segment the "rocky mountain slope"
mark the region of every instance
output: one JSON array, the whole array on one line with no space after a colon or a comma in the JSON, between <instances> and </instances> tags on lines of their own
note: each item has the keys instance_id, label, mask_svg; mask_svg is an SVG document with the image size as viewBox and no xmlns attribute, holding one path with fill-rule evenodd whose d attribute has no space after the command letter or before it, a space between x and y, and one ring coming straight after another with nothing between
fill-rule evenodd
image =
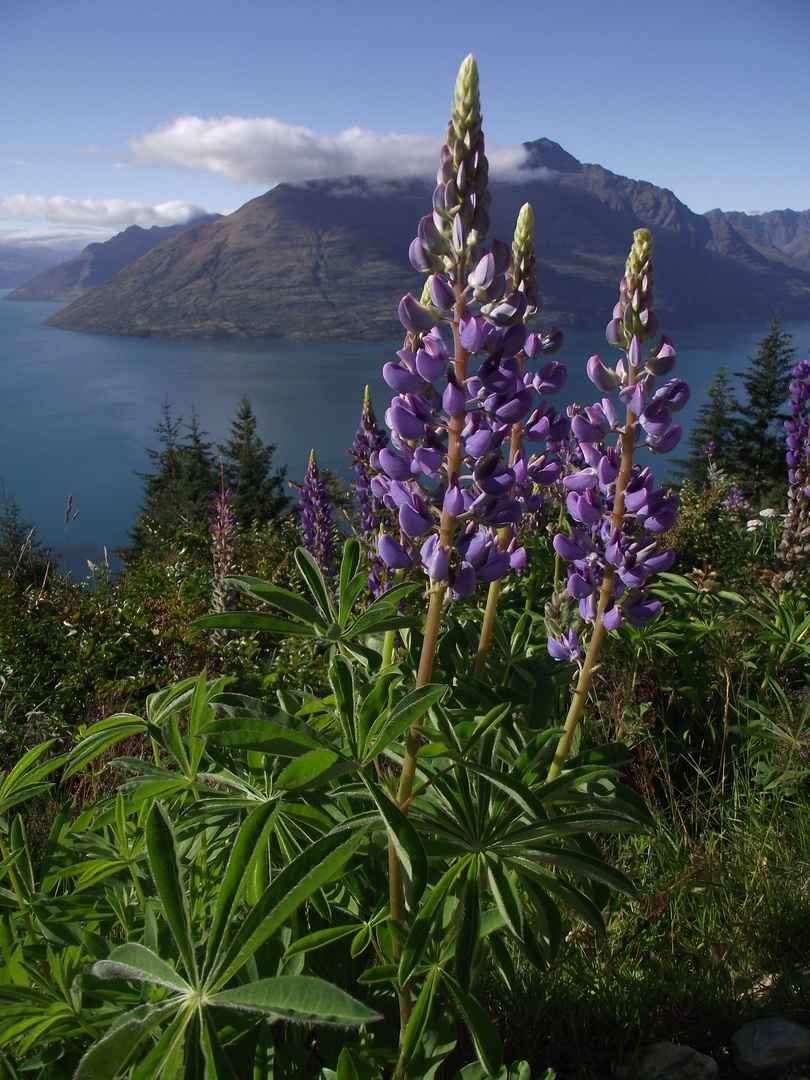
<instances>
[{"instance_id":1,"label":"rocky mountain slope","mask_svg":"<svg viewBox=\"0 0 810 1080\"><path fill-rule=\"evenodd\" d=\"M10 300L43 301L71 301L108 280L121 270L130 265L160 243L194 224L210 223L220 219L222 215L204 215L189 223L163 227L153 226L148 229L133 225L105 242L91 243L76 256L39 274L4 298Z\"/></svg>"},{"instance_id":2,"label":"rocky mountain slope","mask_svg":"<svg viewBox=\"0 0 810 1080\"><path fill-rule=\"evenodd\" d=\"M346 178L280 185L217 222L183 230L48 320L51 325L87 332L143 336L328 338L350 340L396 337L402 332L395 315L398 301L407 290L421 292L422 278L409 266L407 251L420 217L430 211L431 186L417 182L377 182ZM614 174L600 166L583 164L548 139L528 144L530 167L523 182L493 184L493 235L510 242L518 209L528 200L534 208L539 282L545 301L544 321L570 328L596 328L609 319L634 229L644 225L652 230L656 246L656 295L659 312L672 325L712 321L769 319L777 308L784 318L810 318L810 272L779 250L754 245L729 222L693 214L671 191Z\"/></svg>"}]
</instances>

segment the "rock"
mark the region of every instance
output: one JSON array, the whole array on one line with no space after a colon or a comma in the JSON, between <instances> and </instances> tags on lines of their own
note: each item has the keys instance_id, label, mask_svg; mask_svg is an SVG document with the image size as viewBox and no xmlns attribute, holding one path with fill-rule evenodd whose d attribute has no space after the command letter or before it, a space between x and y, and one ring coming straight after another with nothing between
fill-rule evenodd
<instances>
[{"instance_id":1,"label":"rock","mask_svg":"<svg viewBox=\"0 0 810 1080\"><path fill-rule=\"evenodd\" d=\"M634 1080L714 1080L718 1073L718 1066L713 1058L702 1054L691 1047L665 1042L661 1042L648 1047L642 1054L638 1067L634 1075Z\"/></svg>"},{"instance_id":2,"label":"rock","mask_svg":"<svg viewBox=\"0 0 810 1080\"><path fill-rule=\"evenodd\" d=\"M745 1025L734 1034L731 1041L731 1048L736 1066L741 1072L752 1073L778 1066L796 1063L810 1058L810 1030L783 1018L768 1018L753 1021Z\"/></svg>"}]
</instances>

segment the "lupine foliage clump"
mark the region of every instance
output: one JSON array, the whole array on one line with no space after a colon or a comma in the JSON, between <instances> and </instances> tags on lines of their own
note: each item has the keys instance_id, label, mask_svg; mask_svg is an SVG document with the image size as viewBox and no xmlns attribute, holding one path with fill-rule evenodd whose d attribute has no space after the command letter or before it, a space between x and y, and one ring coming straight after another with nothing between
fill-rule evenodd
<instances>
[{"instance_id":1,"label":"lupine foliage clump","mask_svg":"<svg viewBox=\"0 0 810 1080\"><path fill-rule=\"evenodd\" d=\"M660 917L616 861L635 868L660 799L681 785L675 810L684 829L709 775L715 778L705 820L711 819L735 769L759 791L797 793L810 774L800 735L810 721L802 675L810 658L808 596L787 573L765 604L707 584L708 569L672 573L679 499L638 458L639 447L666 454L681 438L674 416L689 397L684 381L670 376L676 355L653 310L652 236L636 231L606 338L621 354L614 368L595 355L586 364L600 400L557 411L547 400L566 384L559 330L530 330L541 312L531 207L521 209L511 246L488 236L490 197L475 61L469 56L460 69L431 211L422 218L409 255L425 286L400 302L404 346L383 371L393 395L382 432L367 392L354 445L357 535L339 534L314 452L300 494L300 548L274 581L233 574L236 557L246 569L251 551L223 475L212 504L205 576L214 560L215 612L195 621L215 668L148 694L143 709L124 710L88 726L75 741L27 746L0 784L0 1066L7 1077L247 1080L317 1077L321 1080L531 1080L550 1064L547 1048L514 1034L517 1022L609 929L632 923L618 896L641 903L646 926ZM808 368L796 368L788 447L799 534L806 528ZM66 799L39 844L24 808L52 791ZM308 661L285 673L277 670L291 645ZM565 1042L564 1025L543 1029L552 1048ZM737 528L732 511L714 530ZM592 985L574 996L593 1003Z\"/></svg>"}]
</instances>

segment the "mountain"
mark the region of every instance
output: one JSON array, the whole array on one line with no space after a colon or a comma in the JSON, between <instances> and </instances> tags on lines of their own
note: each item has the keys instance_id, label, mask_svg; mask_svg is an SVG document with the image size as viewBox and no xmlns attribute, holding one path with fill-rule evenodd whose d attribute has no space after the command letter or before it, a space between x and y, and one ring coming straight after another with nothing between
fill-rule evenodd
<instances>
[{"instance_id":1,"label":"mountain","mask_svg":"<svg viewBox=\"0 0 810 1080\"><path fill-rule=\"evenodd\" d=\"M754 215L738 212L724 212L716 208L705 215L710 221L725 221L739 232L750 244L770 257L774 248L805 269L810 271L810 210L801 211L783 210Z\"/></svg>"},{"instance_id":2,"label":"mountain","mask_svg":"<svg viewBox=\"0 0 810 1080\"><path fill-rule=\"evenodd\" d=\"M4 299L28 301L70 301L75 299L108 280L121 270L130 265L164 240L174 236L190 225L215 222L223 215L203 215L189 223L163 227L153 226L148 229L133 225L105 242L91 243L73 258L50 268L25 282Z\"/></svg>"},{"instance_id":3,"label":"mountain","mask_svg":"<svg viewBox=\"0 0 810 1080\"><path fill-rule=\"evenodd\" d=\"M420 182L376 182L355 178L280 185L220 221L183 230L48 320L48 324L78 331L141 336L378 339L402 334L395 311L405 291L421 292L422 278L411 267L406 254L420 217L431 209L431 186ZM519 207L528 200L534 209L539 284L545 303L543 322L569 328L597 328L610 318L634 229L644 225L652 230L656 246L656 300L665 324L766 320L778 309L783 318L810 318L810 272L777 249L754 245L730 223L694 214L668 190L613 174L599 165L583 164L549 139L527 144L528 162L525 177L514 183L493 183L493 235L510 241Z\"/></svg>"},{"instance_id":4,"label":"mountain","mask_svg":"<svg viewBox=\"0 0 810 1080\"><path fill-rule=\"evenodd\" d=\"M8 244L0 244L0 289L14 289L32 277L41 273L70 257L73 253L44 248L36 251Z\"/></svg>"}]
</instances>

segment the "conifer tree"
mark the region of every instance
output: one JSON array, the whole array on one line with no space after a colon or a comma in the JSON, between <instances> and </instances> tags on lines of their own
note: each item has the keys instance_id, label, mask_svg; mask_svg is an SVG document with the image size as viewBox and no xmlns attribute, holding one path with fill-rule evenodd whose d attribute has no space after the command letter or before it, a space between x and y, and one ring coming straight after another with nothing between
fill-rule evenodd
<instances>
[{"instance_id":1,"label":"conifer tree","mask_svg":"<svg viewBox=\"0 0 810 1080\"><path fill-rule=\"evenodd\" d=\"M707 390L708 401L698 409L695 422L689 438L689 455L677 463L685 469L685 477L698 483L705 482L708 474L708 462L709 456L716 467L728 474L733 473L737 458L733 416L738 407L733 391L729 374L725 366L720 366Z\"/></svg>"},{"instance_id":2,"label":"conifer tree","mask_svg":"<svg viewBox=\"0 0 810 1080\"><path fill-rule=\"evenodd\" d=\"M757 343L757 351L743 372L736 373L741 379L746 398L737 405L734 429L736 444L734 471L739 475L745 491L755 506L760 507L769 501L780 503L786 498L787 482L784 449L784 421L790 417L785 408L788 397L792 371L795 364L795 353L792 336L782 331L780 317L774 314L767 336Z\"/></svg>"},{"instance_id":3,"label":"conifer tree","mask_svg":"<svg viewBox=\"0 0 810 1080\"><path fill-rule=\"evenodd\" d=\"M185 527L192 530L203 529L206 522L210 494L217 486L217 464L211 443L206 441L197 417L193 410L183 438L183 417L173 417L171 404L166 401L161 406L162 415L154 430L159 448L146 448L147 455L155 471L137 474L143 482L143 499L136 524L130 535L136 550L144 547L153 533Z\"/></svg>"},{"instance_id":4,"label":"conifer tree","mask_svg":"<svg viewBox=\"0 0 810 1080\"><path fill-rule=\"evenodd\" d=\"M227 485L234 493L232 508L240 531L247 531L254 525L263 525L280 515L287 505L288 499L284 491L285 468L271 473L273 458L278 444L265 445L257 434L257 421L248 398L243 393L230 426L230 439L219 448L224 460Z\"/></svg>"}]
</instances>

